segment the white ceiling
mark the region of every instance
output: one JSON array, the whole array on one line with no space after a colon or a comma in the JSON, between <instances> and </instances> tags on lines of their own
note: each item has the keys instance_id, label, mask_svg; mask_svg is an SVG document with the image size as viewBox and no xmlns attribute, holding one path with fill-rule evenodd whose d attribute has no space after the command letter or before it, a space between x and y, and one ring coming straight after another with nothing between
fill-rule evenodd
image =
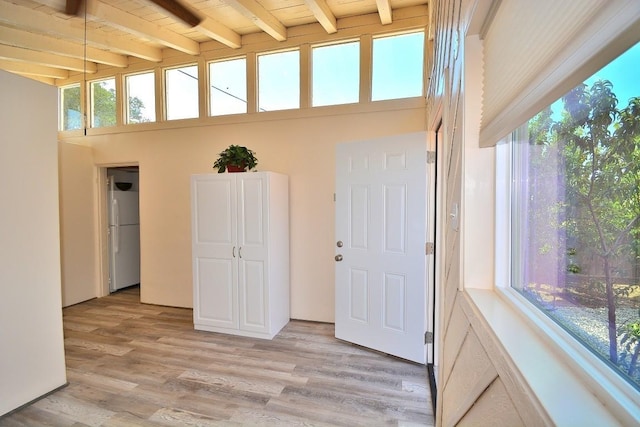
<instances>
[{"instance_id":1,"label":"white ceiling","mask_svg":"<svg viewBox=\"0 0 640 427\"><path fill-rule=\"evenodd\" d=\"M139 58L145 61L160 62L168 48L196 56L200 54L200 43L214 40L234 49L243 46L243 36L261 32L269 34L274 40L283 41L292 27L318 22L328 34L337 32L337 21L343 18L378 13L382 25L390 24L397 9L427 4L428 0L181 0L182 4L201 18L199 26L191 27L150 0L84 0L77 17L65 14L65 0L0 0L0 69L20 74L52 84L58 79L65 79L73 72L95 73L100 65L126 68L131 59Z\"/></svg>"}]
</instances>

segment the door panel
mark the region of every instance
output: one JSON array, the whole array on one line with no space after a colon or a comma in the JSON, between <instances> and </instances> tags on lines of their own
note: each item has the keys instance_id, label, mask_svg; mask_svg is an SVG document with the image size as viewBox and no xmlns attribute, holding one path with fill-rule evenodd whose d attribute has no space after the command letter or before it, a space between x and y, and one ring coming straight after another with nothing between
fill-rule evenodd
<instances>
[{"instance_id":1,"label":"door panel","mask_svg":"<svg viewBox=\"0 0 640 427\"><path fill-rule=\"evenodd\" d=\"M383 327L395 330L401 332L406 332L406 327L405 323L406 315L404 311L406 307L405 301L406 299L406 276L398 274L387 273L384 277L383 300L384 304L383 321Z\"/></svg>"},{"instance_id":2,"label":"door panel","mask_svg":"<svg viewBox=\"0 0 640 427\"><path fill-rule=\"evenodd\" d=\"M424 339L426 312L426 259L425 254L426 232L426 133L417 133L338 145L336 161L336 241L343 241L343 247L336 247L336 255L342 255L342 260L336 262L336 337L413 361L426 363Z\"/></svg>"},{"instance_id":3,"label":"door panel","mask_svg":"<svg viewBox=\"0 0 640 427\"><path fill-rule=\"evenodd\" d=\"M404 254L406 251L406 224L407 220L406 209L406 186L402 185L383 185L384 197L384 217L383 221L384 233L384 251Z\"/></svg>"},{"instance_id":4,"label":"door panel","mask_svg":"<svg viewBox=\"0 0 640 427\"><path fill-rule=\"evenodd\" d=\"M196 231L195 236L197 244L211 244L232 245L234 238L233 233L235 216L232 212L233 207L232 202L232 198L233 184L231 180L217 180L215 181L197 181L195 189L196 195L194 213L196 217L195 222Z\"/></svg>"},{"instance_id":5,"label":"door panel","mask_svg":"<svg viewBox=\"0 0 640 427\"><path fill-rule=\"evenodd\" d=\"M261 261L250 261L240 260L240 273L240 289L241 295L240 300L242 304L241 328L259 332L267 330L266 310L265 279L264 275L265 271L265 263Z\"/></svg>"},{"instance_id":6,"label":"door panel","mask_svg":"<svg viewBox=\"0 0 640 427\"><path fill-rule=\"evenodd\" d=\"M349 303L350 311L349 316L351 320L359 321L367 323L369 319L368 315L369 311L369 289L368 272L365 270L351 269L350 274L349 292L350 304Z\"/></svg>"},{"instance_id":7,"label":"door panel","mask_svg":"<svg viewBox=\"0 0 640 427\"><path fill-rule=\"evenodd\" d=\"M198 302L196 322L212 326L232 328L237 328L238 324L237 317L235 310L237 298L233 284L233 271L235 267L230 260L225 260L205 258L198 258L196 261L196 267L195 271L196 283L195 289L199 296L194 300Z\"/></svg>"},{"instance_id":8,"label":"door panel","mask_svg":"<svg viewBox=\"0 0 640 427\"><path fill-rule=\"evenodd\" d=\"M369 215L368 209L370 204L368 187L364 186L352 186L350 194L350 221L349 228L351 231L351 235L350 242L351 248L366 249L368 246L368 223L367 219Z\"/></svg>"},{"instance_id":9,"label":"door panel","mask_svg":"<svg viewBox=\"0 0 640 427\"><path fill-rule=\"evenodd\" d=\"M241 232L239 238L239 245L243 247L252 246L264 247L265 241L265 218L266 212L264 180L258 177L250 177L246 178L242 178L239 182L240 213L241 217Z\"/></svg>"}]
</instances>

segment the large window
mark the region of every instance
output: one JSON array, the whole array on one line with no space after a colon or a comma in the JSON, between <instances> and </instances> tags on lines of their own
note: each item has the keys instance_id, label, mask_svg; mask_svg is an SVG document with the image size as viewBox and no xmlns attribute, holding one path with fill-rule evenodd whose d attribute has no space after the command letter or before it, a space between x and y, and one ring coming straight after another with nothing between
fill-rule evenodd
<instances>
[{"instance_id":1,"label":"large window","mask_svg":"<svg viewBox=\"0 0 640 427\"><path fill-rule=\"evenodd\" d=\"M126 91L128 100L126 114L126 124L150 122L155 122L156 118L155 109L155 76L154 72L148 72L144 73L131 75L125 77Z\"/></svg>"},{"instance_id":2,"label":"large window","mask_svg":"<svg viewBox=\"0 0 640 427\"><path fill-rule=\"evenodd\" d=\"M197 65L191 65L182 67L169 69L165 70L165 85L166 119L169 120L193 118L197 118L199 114L198 81L198 69Z\"/></svg>"},{"instance_id":3,"label":"large window","mask_svg":"<svg viewBox=\"0 0 640 427\"><path fill-rule=\"evenodd\" d=\"M90 125L92 128L116 126L116 99L115 78L103 79L105 80L94 81L90 83L90 109L91 113Z\"/></svg>"},{"instance_id":4,"label":"large window","mask_svg":"<svg viewBox=\"0 0 640 427\"><path fill-rule=\"evenodd\" d=\"M80 83L60 88L60 124L59 126L60 130L74 130L82 128L81 97Z\"/></svg>"},{"instance_id":5,"label":"large window","mask_svg":"<svg viewBox=\"0 0 640 427\"><path fill-rule=\"evenodd\" d=\"M423 71L424 55L424 32L374 38L373 43L372 88L372 101L422 96L424 75Z\"/></svg>"},{"instance_id":6,"label":"large window","mask_svg":"<svg viewBox=\"0 0 640 427\"><path fill-rule=\"evenodd\" d=\"M531 119L513 134L512 151L512 286L635 387L640 389L640 85L636 72L640 57L640 43Z\"/></svg>"},{"instance_id":7,"label":"large window","mask_svg":"<svg viewBox=\"0 0 640 427\"><path fill-rule=\"evenodd\" d=\"M312 51L312 106L321 106L354 103L359 102L360 69L359 65L360 45L359 41L340 44L314 47Z\"/></svg>"},{"instance_id":8,"label":"large window","mask_svg":"<svg viewBox=\"0 0 640 427\"><path fill-rule=\"evenodd\" d=\"M247 112L247 90L246 67L246 58L237 58L234 59L209 63L209 107L211 116L245 113Z\"/></svg>"},{"instance_id":9,"label":"large window","mask_svg":"<svg viewBox=\"0 0 640 427\"><path fill-rule=\"evenodd\" d=\"M263 54L258 56L258 111L269 111L300 108L300 56L298 50L282 52Z\"/></svg>"}]
</instances>

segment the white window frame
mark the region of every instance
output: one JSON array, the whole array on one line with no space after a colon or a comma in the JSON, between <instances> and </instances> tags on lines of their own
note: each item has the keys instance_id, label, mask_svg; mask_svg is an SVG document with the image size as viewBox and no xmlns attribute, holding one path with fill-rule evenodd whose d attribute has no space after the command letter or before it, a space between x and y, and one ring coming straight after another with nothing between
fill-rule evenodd
<instances>
[{"instance_id":1,"label":"white window frame","mask_svg":"<svg viewBox=\"0 0 640 427\"><path fill-rule=\"evenodd\" d=\"M342 105L356 104L360 102L361 93L360 92L363 77L361 59L362 61L362 43L360 38L354 39L346 39L335 42L314 44L310 48L310 52L311 64L309 68L310 79L311 103L311 108L330 107ZM315 49L322 48L333 47L348 44L355 44L358 46L358 68L357 72L358 78L358 83L356 89L358 93L357 100L350 102L344 102L314 105L314 81L315 77L313 71L313 65Z\"/></svg>"},{"instance_id":2,"label":"white window frame","mask_svg":"<svg viewBox=\"0 0 640 427\"><path fill-rule=\"evenodd\" d=\"M67 132L71 132L76 131L83 129L84 125L84 121L83 102L83 90L82 85L79 81L78 83L68 84L70 85L60 86L58 89L59 96L58 105L59 110L58 127L59 131ZM80 92L79 94L80 122L80 127L76 129L64 129L64 118L63 95L65 90L69 89L77 87Z\"/></svg>"},{"instance_id":3,"label":"white window frame","mask_svg":"<svg viewBox=\"0 0 640 427\"><path fill-rule=\"evenodd\" d=\"M158 120L158 114L156 110L157 100L156 96L157 89L156 91L157 86L156 82L157 76L154 70L152 69L139 72L126 74L123 77L123 87L122 91L124 95L123 97L124 113L124 121L123 119L125 125L131 125L140 124L146 122L134 123L130 123L130 102L129 100L130 96L128 82L128 78L137 76L150 74L153 75L154 81L154 87L153 91L154 103L149 108L153 109L154 113L154 119L147 123L156 123Z\"/></svg>"},{"instance_id":4,"label":"white window frame","mask_svg":"<svg viewBox=\"0 0 640 427\"><path fill-rule=\"evenodd\" d=\"M87 98L86 96L88 115L88 122L86 126L93 129L113 128L119 125L118 100L120 93L118 89L118 79L114 75L108 76L98 79L92 80L87 82ZM93 85L96 84L100 84L100 82L108 81L113 79L115 94L114 103L115 123L110 126L95 126L94 122L95 122L94 96Z\"/></svg>"},{"instance_id":5,"label":"white window frame","mask_svg":"<svg viewBox=\"0 0 640 427\"><path fill-rule=\"evenodd\" d=\"M640 423L640 408L638 404L638 391L630 384L614 372L611 368L549 317L511 287L512 254L511 241L513 182L511 173L513 133L501 141L496 147L496 199L495 212L496 216L495 255L495 291L511 308L524 317L525 321L552 350L558 361L568 371L572 370L577 376L581 387L598 398L609 409L610 413L629 425ZM553 385L563 391L563 395L576 392L571 380L557 378ZM555 404L561 406L566 402L560 395ZM520 370L546 368L519 366Z\"/></svg>"},{"instance_id":6,"label":"white window frame","mask_svg":"<svg viewBox=\"0 0 640 427\"><path fill-rule=\"evenodd\" d=\"M410 99L425 96L426 88L427 87L425 79L426 71L426 49L427 35L424 30L409 30L407 31L393 32L374 36L371 41L370 70L369 80L371 95L370 102L381 102L399 99ZM389 98L373 99L374 85L374 70L375 66L374 49L375 41L378 40L387 39L401 36L412 35L415 34L422 34L423 38L422 43L422 66L420 75L422 76L421 93L412 97L403 97L405 96Z\"/></svg>"},{"instance_id":7,"label":"white window frame","mask_svg":"<svg viewBox=\"0 0 640 427\"><path fill-rule=\"evenodd\" d=\"M221 117L240 114L247 114L250 109L251 96L249 95L248 74L249 59L247 55L243 55L241 56L237 56L217 59L206 62L205 66L207 82L207 87L205 92L205 96L207 101L207 113L208 117ZM211 102L211 93L212 89L211 76L211 65L214 64L228 62L238 60L245 60L245 95L247 99L245 100L246 106L245 111L241 113L233 113L213 114L213 110Z\"/></svg>"},{"instance_id":8,"label":"white window frame","mask_svg":"<svg viewBox=\"0 0 640 427\"><path fill-rule=\"evenodd\" d=\"M517 98L503 109L499 126L481 129L480 114L483 100L481 71L484 63L482 33L491 30L491 17L487 9L477 9L462 41L464 56L463 82L464 112L462 173L463 191L462 199L461 258L462 271L461 290L481 316L503 353L511 371L509 377L519 384L543 417L542 423L560 425L640 425L640 405L637 391L582 345L510 287L510 207L511 187L508 169L510 154L506 145L495 143L530 117L622 53L640 38L640 3L629 0L602 2L601 13L570 40L565 41L560 52L536 74L536 78L521 89ZM493 198L494 203L486 203Z\"/></svg>"},{"instance_id":9,"label":"white window frame","mask_svg":"<svg viewBox=\"0 0 640 427\"><path fill-rule=\"evenodd\" d=\"M301 110L302 108L302 86L303 78L302 73L303 68L301 62L303 55L300 46L297 47L278 50L273 50L257 53L255 57L256 77L256 110L262 114L271 112ZM296 107L286 108L280 108L272 110L261 110L260 89L260 77L261 73L260 68L260 58L265 56L289 53L292 52L298 52L298 103Z\"/></svg>"},{"instance_id":10,"label":"white window frame","mask_svg":"<svg viewBox=\"0 0 640 427\"><path fill-rule=\"evenodd\" d=\"M200 68L201 68L199 63L195 62L196 63L187 63L163 68L162 71L162 94L161 92L163 109L163 121L168 122L183 120L192 120L200 118L200 104L201 100L200 97L202 96L200 86ZM197 114L193 117L168 118L169 106L169 100L167 94L167 72L170 71L191 67L196 67L197 75L197 86L196 95L197 97L196 102Z\"/></svg>"}]
</instances>

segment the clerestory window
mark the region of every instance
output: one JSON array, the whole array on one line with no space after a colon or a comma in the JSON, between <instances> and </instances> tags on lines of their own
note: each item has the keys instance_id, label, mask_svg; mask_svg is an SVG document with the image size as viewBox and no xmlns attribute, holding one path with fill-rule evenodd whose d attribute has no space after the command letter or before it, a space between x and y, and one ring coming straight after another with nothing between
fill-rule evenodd
<instances>
[{"instance_id":1,"label":"clerestory window","mask_svg":"<svg viewBox=\"0 0 640 427\"><path fill-rule=\"evenodd\" d=\"M248 104L247 93L246 58L242 57L209 63L209 110L211 116L246 113Z\"/></svg>"},{"instance_id":2,"label":"clerestory window","mask_svg":"<svg viewBox=\"0 0 640 427\"><path fill-rule=\"evenodd\" d=\"M292 109L300 108L300 54L299 50L292 50L280 52L260 54L257 61L258 69L258 112Z\"/></svg>"},{"instance_id":3,"label":"clerestory window","mask_svg":"<svg viewBox=\"0 0 640 427\"><path fill-rule=\"evenodd\" d=\"M155 104L155 73L152 71L148 72L125 76L125 86L127 99L126 122L128 124L154 122L156 121Z\"/></svg>"},{"instance_id":4,"label":"clerestory window","mask_svg":"<svg viewBox=\"0 0 640 427\"><path fill-rule=\"evenodd\" d=\"M198 65L189 65L181 67L172 68L165 70L165 98L166 120L186 119L199 117L198 74Z\"/></svg>"},{"instance_id":5,"label":"clerestory window","mask_svg":"<svg viewBox=\"0 0 640 427\"><path fill-rule=\"evenodd\" d=\"M116 115L116 92L115 77L106 79L90 82L89 86L90 112L90 126L93 128L115 126L117 122Z\"/></svg>"},{"instance_id":6,"label":"clerestory window","mask_svg":"<svg viewBox=\"0 0 640 427\"><path fill-rule=\"evenodd\" d=\"M424 66L424 32L411 33L379 37L373 38L372 83L372 100L375 101L423 96Z\"/></svg>"},{"instance_id":7,"label":"clerestory window","mask_svg":"<svg viewBox=\"0 0 640 427\"><path fill-rule=\"evenodd\" d=\"M64 131L81 129L83 124L81 105L81 91L80 84L78 83L72 85L61 87L59 92L60 94L60 118L59 129Z\"/></svg>"}]
</instances>

